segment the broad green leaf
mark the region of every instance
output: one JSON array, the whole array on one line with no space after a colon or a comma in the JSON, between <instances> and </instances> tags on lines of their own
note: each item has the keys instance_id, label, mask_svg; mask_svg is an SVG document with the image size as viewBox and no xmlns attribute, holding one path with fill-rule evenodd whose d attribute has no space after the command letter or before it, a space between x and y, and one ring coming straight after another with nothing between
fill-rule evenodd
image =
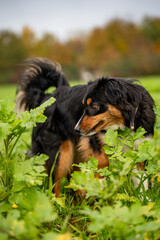
<instances>
[{"instance_id":1,"label":"broad green leaf","mask_svg":"<svg viewBox=\"0 0 160 240\"><path fill-rule=\"evenodd\" d=\"M127 160L124 164L122 168L122 171L120 172L120 176L126 175L131 171L132 167L132 160L127 159Z\"/></svg>"},{"instance_id":2,"label":"broad green leaf","mask_svg":"<svg viewBox=\"0 0 160 240\"><path fill-rule=\"evenodd\" d=\"M3 218L3 220L0 216L0 229L2 232L6 232L8 236L7 239L11 238L9 236L15 237L16 235L16 238L19 238L19 236L27 231L25 222L24 220L20 220L16 219L18 218L17 212L18 214L19 211L15 209L14 211L13 209L11 213L10 211L10 214L6 217L8 218Z\"/></svg>"},{"instance_id":3,"label":"broad green leaf","mask_svg":"<svg viewBox=\"0 0 160 240\"><path fill-rule=\"evenodd\" d=\"M114 131L110 129L108 129L105 135L105 140L106 144L112 147L114 147L116 143L117 135L118 135L117 131Z\"/></svg>"},{"instance_id":4,"label":"broad green leaf","mask_svg":"<svg viewBox=\"0 0 160 240\"><path fill-rule=\"evenodd\" d=\"M62 236L57 233L51 232L47 232L49 233L45 233L43 236L42 240L68 240L65 238L60 238L60 236Z\"/></svg>"},{"instance_id":5,"label":"broad green leaf","mask_svg":"<svg viewBox=\"0 0 160 240\"><path fill-rule=\"evenodd\" d=\"M143 142L139 144L138 149L137 157L138 155L139 159L137 159L137 161L142 162L146 160L148 160L148 161L152 159L155 154L154 143L154 142L150 140L151 141L146 140L144 141Z\"/></svg>"},{"instance_id":6,"label":"broad green leaf","mask_svg":"<svg viewBox=\"0 0 160 240\"><path fill-rule=\"evenodd\" d=\"M105 145L104 148L104 150L107 155L111 155L115 152L113 148L111 148L107 145Z\"/></svg>"},{"instance_id":7,"label":"broad green leaf","mask_svg":"<svg viewBox=\"0 0 160 240\"><path fill-rule=\"evenodd\" d=\"M14 178L18 180L19 181L23 180L24 179L24 175L32 170L33 162L33 158L29 159L28 159L22 162L17 163L18 167L17 165L17 168L15 168L14 173Z\"/></svg>"},{"instance_id":8,"label":"broad green leaf","mask_svg":"<svg viewBox=\"0 0 160 240\"><path fill-rule=\"evenodd\" d=\"M39 154L41 155L37 155L33 157L33 161L35 165L36 164L44 165L46 160L48 159L48 156L44 154Z\"/></svg>"},{"instance_id":9,"label":"broad green leaf","mask_svg":"<svg viewBox=\"0 0 160 240\"><path fill-rule=\"evenodd\" d=\"M145 129L141 127L139 127L136 131L132 137L134 142L135 141L138 139L144 138L144 134L146 133Z\"/></svg>"},{"instance_id":10,"label":"broad green leaf","mask_svg":"<svg viewBox=\"0 0 160 240\"><path fill-rule=\"evenodd\" d=\"M4 140L4 139L8 138L7 137L11 132L11 128L10 124L6 123L4 123L0 122L0 139Z\"/></svg>"},{"instance_id":11,"label":"broad green leaf","mask_svg":"<svg viewBox=\"0 0 160 240\"><path fill-rule=\"evenodd\" d=\"M36 126L36 123L42 123L46 120L46 116L43 115L43 113L46 107L51 105L55 100L55 99L51 97L50 99L49 99L38 107L34 109L30 109L32 110L30 112L26 111L22 113L21 112L21 117L23 121L21 125L23 127L30 128Z\"/></svg>"},{"instance_id":12,"label":"broad green leaf","mask_svg":"<svg viewBox=\"0 0 160 240\"><path fill-rule=\"evenodd\" d=\"M18 178L22 180L18 180L18 179L17 177L13 184L12 191L14 192L18 192L27 187L27 185L25 181L23 181L24 179L24 174L22 179L22 176L21 176Z\"/></svg>"},{"instance_id":13,"label":"broad green leaf","mask_svg":"<svg viewBox=\"0 0 160 240\"><path fill-rule=\"evenodd\" d=\"M7 212L8 212L12 209L11 204L5 202L1 202L3 203L0 203L0 213Z\"/></svg>"},{"instance_id":14,"label":"broad green leaf","mask_svg":"<svg viewBox=\"0 0 160 240\"><path fill-rule=\"evenodd\" d=\"M133 161L137 161L136 160L138 156L137 157L137 152L132 150L130 150L126 152L122 155L127 159L129 159Z\"/></svg>"},{"instance_id":15,"label":"broad green leaf","mask_svg":"<svg viewBox=\"0 0 160 240\"><path fill-rule=\"evenodd\" d=\"M78 166L81 170L82 171L86 171L90 170L94 171L97 170L98 164L98 160L93 157L92 156L88 162L81 163L77 164L79 165L75 164L72 166Z\"/></svg>"},{"instance_id":16,"label":"broad green leaf","mask_svg":"<svg viewBox=\"0 0 160 240\"><path fill-rule=\"evenodd\" d=\"M15 103L10 100L9 98L5 98L5 99L0 100L0 121L8 123L13 122L16 116L16 112L15 114L14 109Z\"/></svg>"},{"instance_id":17,"label":"broad green leaf","mask_svg":"<svg viewBox=\"0 0 160 240\"><path fill-rule=\"evenodd\" d=\"M118 136L121 138L126 138L131 135L131 130L128 128L126 128L123 130L119 128L117 131L118 131Z\"/></svg>"}]
</instances>

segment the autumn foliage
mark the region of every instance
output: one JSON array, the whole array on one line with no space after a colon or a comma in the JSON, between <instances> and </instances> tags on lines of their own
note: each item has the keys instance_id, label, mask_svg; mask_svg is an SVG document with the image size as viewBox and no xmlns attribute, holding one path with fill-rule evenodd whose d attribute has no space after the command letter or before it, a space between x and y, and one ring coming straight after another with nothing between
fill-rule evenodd
<instances>
[{"instance_id":1,"label":"autumn foliage","mask_svg":"<svg viewBox=\"0 0 160 240\"><path fill-rule=\"evenodd\" d=\"M68 41L63 42L57 39L54 35L47 33L38 38L35 33L30 27L25 26L20 34L5 30L0 31L0 75L5 74L6 78L0 77L0 83L7 82L14 82L16 79L12 75L17 64L21 62L24 58L36 56L46 57L59 62L62 66L65 73L69 79L79 79L84 78L86 72L90 78L95 78L104 75L109 75L123 77L134 77L142 75L147 75L160 74L160 18L145 17L140 24L135 24L135 23L118 19L113 20L102 27L95 28L87 34L69 39Z\"/></svg>"}]
</instances>

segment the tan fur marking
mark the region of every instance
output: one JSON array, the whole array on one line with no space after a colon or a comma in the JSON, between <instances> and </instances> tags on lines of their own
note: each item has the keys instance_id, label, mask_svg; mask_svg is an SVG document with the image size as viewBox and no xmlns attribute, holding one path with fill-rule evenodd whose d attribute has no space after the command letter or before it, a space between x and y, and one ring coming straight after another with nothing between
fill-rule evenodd
<instances>
[{"instance_id":1,"label":"tan fur marking","mask_svg":"<svg viewBox=\"0 0 160 240\"><path fill-rule=\"evenodd\" d=\"M89 139L88 137L82 137L80 140L80 142L78 148L78 152L79 154L77 160L76 158L76 163L79 164L81 162L87 162L89 161L89 157L92 156L93 156L93 150L90 148Z\"/></svg>"},{"instance_id":2,"label":"tan fur marking","mask_svg":"<svg viewBox=\"0 0 160 240\"><path fill-rule=\"evenodd\" d=\"M84 100L83 98L82 103L84 106Z\"/></svg>"},{"instance_id":3,"label":"tan fur marking","mask_svg":"<svg viewBox=\"0 0 160 240\"><path fill-rule=\"evenodd\" d=\"M54 189L55 195L57 198L60 194L61 184L59 179L55 184Z\"/></svg>"},{"instance_id":4,"label":"tan fur marking","mask_svg":"<svg viewBox=\"0 0 160 240\"><path fill-rule=\"evenodd\" d=\"M95 152L94 151L90 146L89 139L88 137L82 137L79 144L78 151L80 152L80 156L76 162L77 163L84 162L88 162L90 157L93 157L98 160L98 168L103 168L110 165L109 164L109 163L107 155L105 153L103 148L104 144L104 136L105 135L101 136L103 134L99 134L99 138L101 141L101 153ZM102 141L101 139L102 137Z\"/></svg>"},{"instance_id":5,"label":"tan fur marking","mask_svg":"<svg viewBox=\"0 0 160 240\"><path fill-rule=\"evenodd\" d=\"M25 103L21 104L21 102L25 99L26 95L24 91L21 91L17 94L15 102L16 104L15 108L15 112L19 114L24 111L25 111L26 104Z\"/></svg>"},{"instance_id":6,"label":"tan fur marking","mask_svg":"<svg viewBox=\"0 0 160 240\"><path fill-rule=\"evenodd\" d=\"M107 91L105 87L105 94L107 97Z\"/></svg>"},{"instance_id":7,"label":"tan fur marking","mask_svg":"<svg viewBox=\"0 0 160 240\"><path fill-rule=\"evenodd\" d=\"M93 130L96 132L98 132L109 127L113 125L120 125L120 124L124 125L124 119L122 116L121 112L115 107L111 105L108 105L108 109L106 112L93 116L88 116L86 115L83 119L80 125L80 129L83 130L81 131L87 133L100 122L102 123Z\"/></svg>"},{"instance_id":8,"label":"tan fur marking","mask_svg":"<svg viewBox=\"0 0 160 240\"><path fill-rule=\"evenodd\" d=\"M92 99L90 98L87 99L87 103L88 107L92 102Z\"/></svg>"},{"instance_id":9,"label":"tan fur marking","mask_svg":"<svg viewBox=\"0 0 160 240\"><path fill-rule=\"evenodd\" d=\"M69 174L71 174L73 161L74 161L74 150L72 142L71 142L68 140L63 142L62 143L60 147L60 154L58 163L58 167L57 165L54 172L55 180L54 178L55 184L54 191L56 195L56 197L59 196L60 192L60 179L61 179Z\"/></svg>"},{"instance_id":10,"label":"tan fur marking","mask_svg":"<svg viewBox=\"0 0 160 240\"><path fill-rule=\"evenodd\" d=\"M139 170L139 168L143 171L145 167L145 162L139 162L141 163L137 163L137 167Z\"/></svg>"}]
</instances>

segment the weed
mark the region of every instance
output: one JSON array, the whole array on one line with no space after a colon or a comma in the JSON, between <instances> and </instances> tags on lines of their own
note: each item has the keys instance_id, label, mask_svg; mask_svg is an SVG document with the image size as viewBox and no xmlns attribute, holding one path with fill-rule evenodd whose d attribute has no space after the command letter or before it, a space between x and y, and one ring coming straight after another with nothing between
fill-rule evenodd
<instances>
[{"instance_id":1,"label":"weed","mask_svg":"<svg viewBox=\"0 0 160 240\"><path fill-rule=\"evenodd\" d=\"M82 170L73 173L69 183L64 178L62 193L60 197L56 198L52 192L52 180L49 181L49 190L46 186L46 180L47 176L44 167L47 156L41 155L28 158L25 154L29 144L26 138L30 138L30 129L39 122L44 122L46 118L43 114L44 109L54 101L51 99L38 108L29 112L22 113L21 117L17 117L14 111L14 104L9 100L1 100L0 103L0 239L41 239L45 240L56 239L63 239L67 240L76 239L114 240L151 239L155 240L160 238L160 174L160 141L159 143L160 129L159 112L157 109L157 120L155 132L155 138L151 141L142 141L138 146L135 144L138 139L142 139L145 133L144 129L139 128L135 134L131 134L129 129L114 131L109 129L106 134L105 139L106 144L104 149L109 158L110 163L109 168L97 169L98 161L92 157L88 163L81 163L78 167ZM140 169L136 173L133 171L138 162L148 161L144 172ZM80 198L73 192L76 190L82 190L86 192L85 198ZM145 178L149 179L151 187L146 191L144 185ZM102 183L95 177L95 173L100 174L103 178ZM132 180L134 177L139 179L137 187L135 187ZM127 150L123 151L124 145Z\"/></svg>"}]
</instances>

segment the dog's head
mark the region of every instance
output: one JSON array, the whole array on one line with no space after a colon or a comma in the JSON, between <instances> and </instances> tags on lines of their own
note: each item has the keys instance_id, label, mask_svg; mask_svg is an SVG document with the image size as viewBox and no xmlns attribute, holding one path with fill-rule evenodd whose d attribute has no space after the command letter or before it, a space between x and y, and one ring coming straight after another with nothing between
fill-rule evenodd
<instances>
[{"instance_id":1,"label":"dog's head","mask_svg":"<svg viewBox=\"0 0 160 240\"><path fill-rule=\"evenodd\" d=\"M129 80L112 78L102 78L88 84L87 91L82 102L84 106L84 110L83 114L75 126L75 130L79 132L82 135L89 136L101 131L106 130L109 128L114 129L128 127L132 129L132 130L136 129L140 126L144 127L148 133L153 133L153 129L155 117L153 110L154 103L151 97L148 93L141 85L135 84L133 80Z\"/></svg>"}]
</instances>

